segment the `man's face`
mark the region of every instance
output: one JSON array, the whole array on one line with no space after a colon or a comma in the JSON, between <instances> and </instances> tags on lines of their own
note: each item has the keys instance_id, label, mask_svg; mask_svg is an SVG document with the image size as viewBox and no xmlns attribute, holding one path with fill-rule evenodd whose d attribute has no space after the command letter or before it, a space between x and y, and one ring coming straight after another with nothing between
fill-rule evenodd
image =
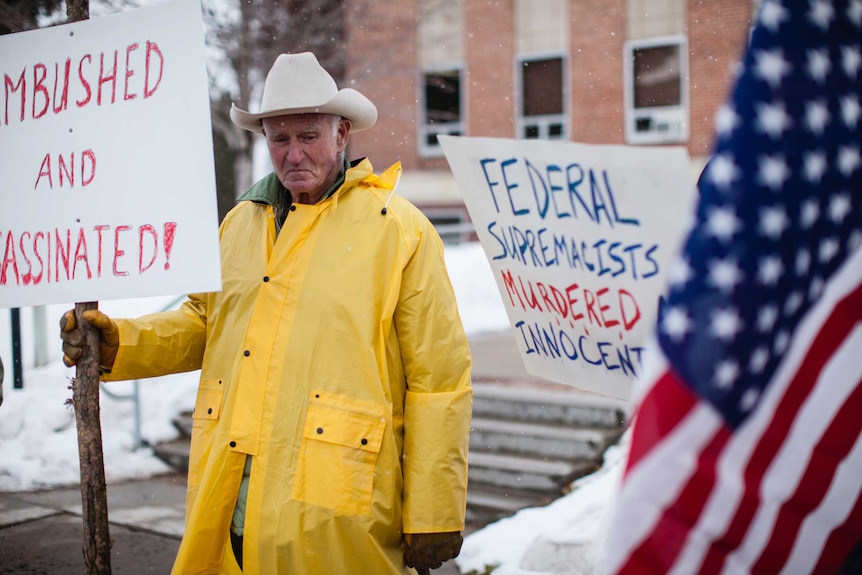
<instances>
[{"instance_id":1,"label":"man's face","mask_svg":"<svg viewBox=\"0 0 862 575\"><path fill-rule=\"evenodd\" d=\"M328 114L294 114L263 119L263 129L274 169L281 183L292 193L294 201L301 203L316 203L334 182L341 168L341 154L346 148L350 126L349 122Z\"/></svg>"}]
</instances>

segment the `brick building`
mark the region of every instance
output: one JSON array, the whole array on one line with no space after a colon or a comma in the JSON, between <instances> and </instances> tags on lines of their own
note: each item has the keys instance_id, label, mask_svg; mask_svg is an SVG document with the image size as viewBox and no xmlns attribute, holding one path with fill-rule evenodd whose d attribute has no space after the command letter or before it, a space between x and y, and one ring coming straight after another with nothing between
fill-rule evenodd
<instances>
[{"instance_id":1,"label":"brick building","mask_svg":"<svg viewBox=\"0 0 862 575\"><path fill-rule=\"evenodd\" d=\"M687 146L692 162L693 175L699 172L713 143L713 115L728 95L734 67L740 56L759 0L390 0L386 1L352 0L346 4L347 85L360 90L376 103L381 114L375 129L353 135L350 146L371 158L379 170L400 159L405 171L398 191L417 203L434 220L447 223L469 219L436 138L437 134L518 138L547 138L592 143Z\"/></svg>"}]
</instances>

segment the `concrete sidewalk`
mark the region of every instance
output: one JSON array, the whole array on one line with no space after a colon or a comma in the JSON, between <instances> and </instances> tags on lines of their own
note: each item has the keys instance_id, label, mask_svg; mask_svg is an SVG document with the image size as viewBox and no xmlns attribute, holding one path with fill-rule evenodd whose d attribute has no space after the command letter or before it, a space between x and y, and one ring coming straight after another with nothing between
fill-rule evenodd
<instances>
[{"instance_id":1,"label":"concrete sidewalk","mask_svg":"<svg viewBox=\"0 0 862 575\"><path fill-rule=\"evenodd\" d=\"M76 487L34 492L0 493L0 575L65 575L84 571L80 488ZM185 476L172 474L153 478L108 485L109 532L112 541L111 556L111 572L115 575L169 574L179 547L184 525ZM454 562L450 561L432 572L437 575L456 575L460 573Z\"/></svg>"},{"instance_id":2,"label":"concrete sidewalk","mask_svg":"<svg viewBox=\"0 0 862 575\"><path fill-rule=\"evenodd\" d=\"M0 493L0 574L19 575L51 575L83 572L81 498L79 486L43 491L11 493ZM184 526L185 476L173 474L153 478L108 485L108 503L111 538L113 542L111 562L112 573L119 575L168 574L178 549ZM528 375L524 370L512 333L505 332L474 337L470 340L474 358L473 375L477 385L483 383L508 383L521 386L546 386L566 388ZM451 560L433 574L456 575L460 572Z\"/></svg>"},{"instance_id":3,"label":"concrete sidewalk","mask_svg":"<svg viewBox=\"0 0 862 575\"><path fill-rule=\"evenodd\" d=\"M0 573L20 575L50 575L83 572L83 525L81 515L81 494L78 486L45 491L10 493L0 493ZM170 573L184 527L185 476L167 475L108 486L109 530L112 542L111 557L112 573L130 575Z\"/></svg>"}]
</instances>

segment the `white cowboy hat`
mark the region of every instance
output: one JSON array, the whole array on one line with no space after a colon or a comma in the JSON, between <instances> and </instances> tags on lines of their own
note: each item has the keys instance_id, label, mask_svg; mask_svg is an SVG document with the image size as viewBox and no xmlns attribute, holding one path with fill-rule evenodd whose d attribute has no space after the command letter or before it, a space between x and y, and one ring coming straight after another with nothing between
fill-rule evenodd
<instances>
[{"instance_id":1,"label":"white cowboy hat","mask_svg":"<svg viewBox=\"0 0 862 575\"><path fill-rule=\"evenodd\" d=\"M297 54L280 54L267 75L263 91L260 112L255 114L242 110L233 103L230 112L230 117L237 126L255 133L261 133L263 118L290 114L323 113L338 115L350 120L353 133L373 127L377 118L377 110L373 103L358 91L349 88L338 90L334 80L319 63L314 54L306 52Z\"/></svg>"}]
</instances>

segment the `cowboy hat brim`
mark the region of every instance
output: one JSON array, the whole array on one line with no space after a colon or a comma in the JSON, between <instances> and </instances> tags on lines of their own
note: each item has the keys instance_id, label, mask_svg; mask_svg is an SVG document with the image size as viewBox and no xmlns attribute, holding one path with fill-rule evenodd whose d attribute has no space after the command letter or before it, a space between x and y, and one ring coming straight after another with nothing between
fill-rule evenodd
<instances>
[{"instance_id":1,"label":"cowboy hat brim","mask_svg":"<svg viewBox=\"0 0 862 575\"><path fill-rule=\"evenodd\" d=\"M348 119L351 123L351 132L357 132L371 128L375 124L377 117L377 110L373 103L356 90L346 88L340 90L332 99L322 105L293 108L281 108L258 113L250 113L239 108L233 103L230 112L231 120L238 126L246 130L257 133L262 133L262 122L264 118L287 115L312 113L337 115Z\"/></svg>"}]
</instances>

